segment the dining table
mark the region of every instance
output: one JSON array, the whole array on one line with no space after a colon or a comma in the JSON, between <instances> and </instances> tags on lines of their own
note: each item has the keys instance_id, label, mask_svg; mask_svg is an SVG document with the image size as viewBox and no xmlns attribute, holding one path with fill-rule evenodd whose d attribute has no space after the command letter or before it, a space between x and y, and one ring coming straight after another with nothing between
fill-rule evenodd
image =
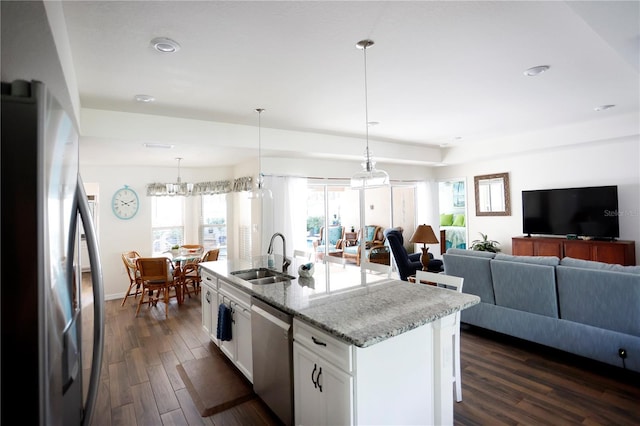
<instances>
[{"instance_id":1,"label":"dining table","mask_svg":"<svg viewBox=\"0 0 640 426\"><path fill-rule=\"evenodd\" d=\"M173 267L174 284L178 293L178 303L181 304L184 302L185 288L185 277L183 273L183 266L191 262L196 262L200 260L202 254L194 253L186 253L184 254L180 254L176 256L171 256L170 260L172 261Z\"/></svg>"}]
</instances>

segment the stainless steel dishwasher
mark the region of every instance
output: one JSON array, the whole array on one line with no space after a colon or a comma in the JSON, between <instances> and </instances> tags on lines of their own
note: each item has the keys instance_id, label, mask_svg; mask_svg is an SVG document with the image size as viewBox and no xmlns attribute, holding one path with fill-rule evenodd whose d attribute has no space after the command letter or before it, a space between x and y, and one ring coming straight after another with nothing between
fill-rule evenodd
<instances>
[{"instance_id":1,"label":"stainless steel dishwasher","mask_svg":"<svg viewBox=\"0 0 640 426\"><path fill-rule=\"evenodd\" d=\"M286 425L291 425L293 421L293 389L292 316L252 296L252 315L251 313L253 369L253 383L254 391L279 418Z\"/></svg>"}]
</instances>

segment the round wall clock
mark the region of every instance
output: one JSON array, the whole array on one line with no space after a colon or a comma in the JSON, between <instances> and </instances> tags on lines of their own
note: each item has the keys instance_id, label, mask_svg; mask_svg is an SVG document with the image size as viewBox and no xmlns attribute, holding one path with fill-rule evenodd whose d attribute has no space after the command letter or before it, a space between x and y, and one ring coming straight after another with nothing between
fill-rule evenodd
<instances>
[{"instance_id":1,"label":"round wall clock","mask_svg":"<svg viewBox=\"0 0 640 426\"><path fill-rule=\"evenodd\" d=\"M116 217L120 219L127 220L132 218L137 214L139 207L139 199L137 193L133 189L126 185L124 187L117 190L114 194L112 200L112 210Z\"/></svg>"}]
</instances>

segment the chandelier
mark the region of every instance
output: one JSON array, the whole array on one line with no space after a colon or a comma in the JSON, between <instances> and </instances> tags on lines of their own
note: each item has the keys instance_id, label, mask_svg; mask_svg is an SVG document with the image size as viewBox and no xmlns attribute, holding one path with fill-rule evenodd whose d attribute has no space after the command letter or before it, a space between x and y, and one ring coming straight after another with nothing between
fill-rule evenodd
<instances>
[{"instance_id":1,"label":"chandelier","mask_svg":"<svg viewBox=\"0 0 640 426\"><path fill-rule=\"evenodd\" d=\"M178 175L176 183L167 183L166 186L167 195L171 195L186 196L192 195L193 193L194 183L183 183L180 176L180 163L183 158L177 156L176 160L178 160Z\"/></svg>"}]
</instances>

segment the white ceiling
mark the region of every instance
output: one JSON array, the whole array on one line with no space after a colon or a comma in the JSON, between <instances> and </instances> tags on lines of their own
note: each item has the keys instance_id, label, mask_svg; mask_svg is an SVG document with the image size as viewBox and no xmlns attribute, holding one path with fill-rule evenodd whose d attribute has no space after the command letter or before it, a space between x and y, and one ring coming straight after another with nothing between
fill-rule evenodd
<instances>
[{"instance_id":1,"label":"white ceiling","mask_svg":"<svg viewBox=\"0 0 640 426\"><path fill-rule=\"evenodd\" d=\"M632 114L640 116L640 3L636 1L541 2L507 1L414 1L410 2L264 1L76 1L62 3L81 107L255 126L258 120L254 108L263 107L262 128L291 130L352 137L360 154L364 147L365 115L363 54L354 44L365 37L376 41L367 52L368 100L369 120L380 122L369 130L374 153L377 141L433 147L467 147L533 132ZM160 165L174 165L176 156L184 157L183 166L228 165L255 154L255 133L250 133L251 139L245 147L206 138L168 150L146 157ZM98 134L85 139L85 157L106 162L112 154ZM179 42L182 50L173 54L159 53L150 47L150 40L163 35ZM271 145L265 155L314 155L306 146L302 153L291 143L286 146ZM524 77L523 70L536 65L551 65L549 71L537 77ZM137 93L155 96L156 102L143 105L132 100ZM140 149L140 140L122 136L122 144ZM595 113L594 106L616 104L614 109ZM216 156L203 155L204 150L216 151ZM118 162L128 161L118 152Z\"/></svg>"}]
</instances>

